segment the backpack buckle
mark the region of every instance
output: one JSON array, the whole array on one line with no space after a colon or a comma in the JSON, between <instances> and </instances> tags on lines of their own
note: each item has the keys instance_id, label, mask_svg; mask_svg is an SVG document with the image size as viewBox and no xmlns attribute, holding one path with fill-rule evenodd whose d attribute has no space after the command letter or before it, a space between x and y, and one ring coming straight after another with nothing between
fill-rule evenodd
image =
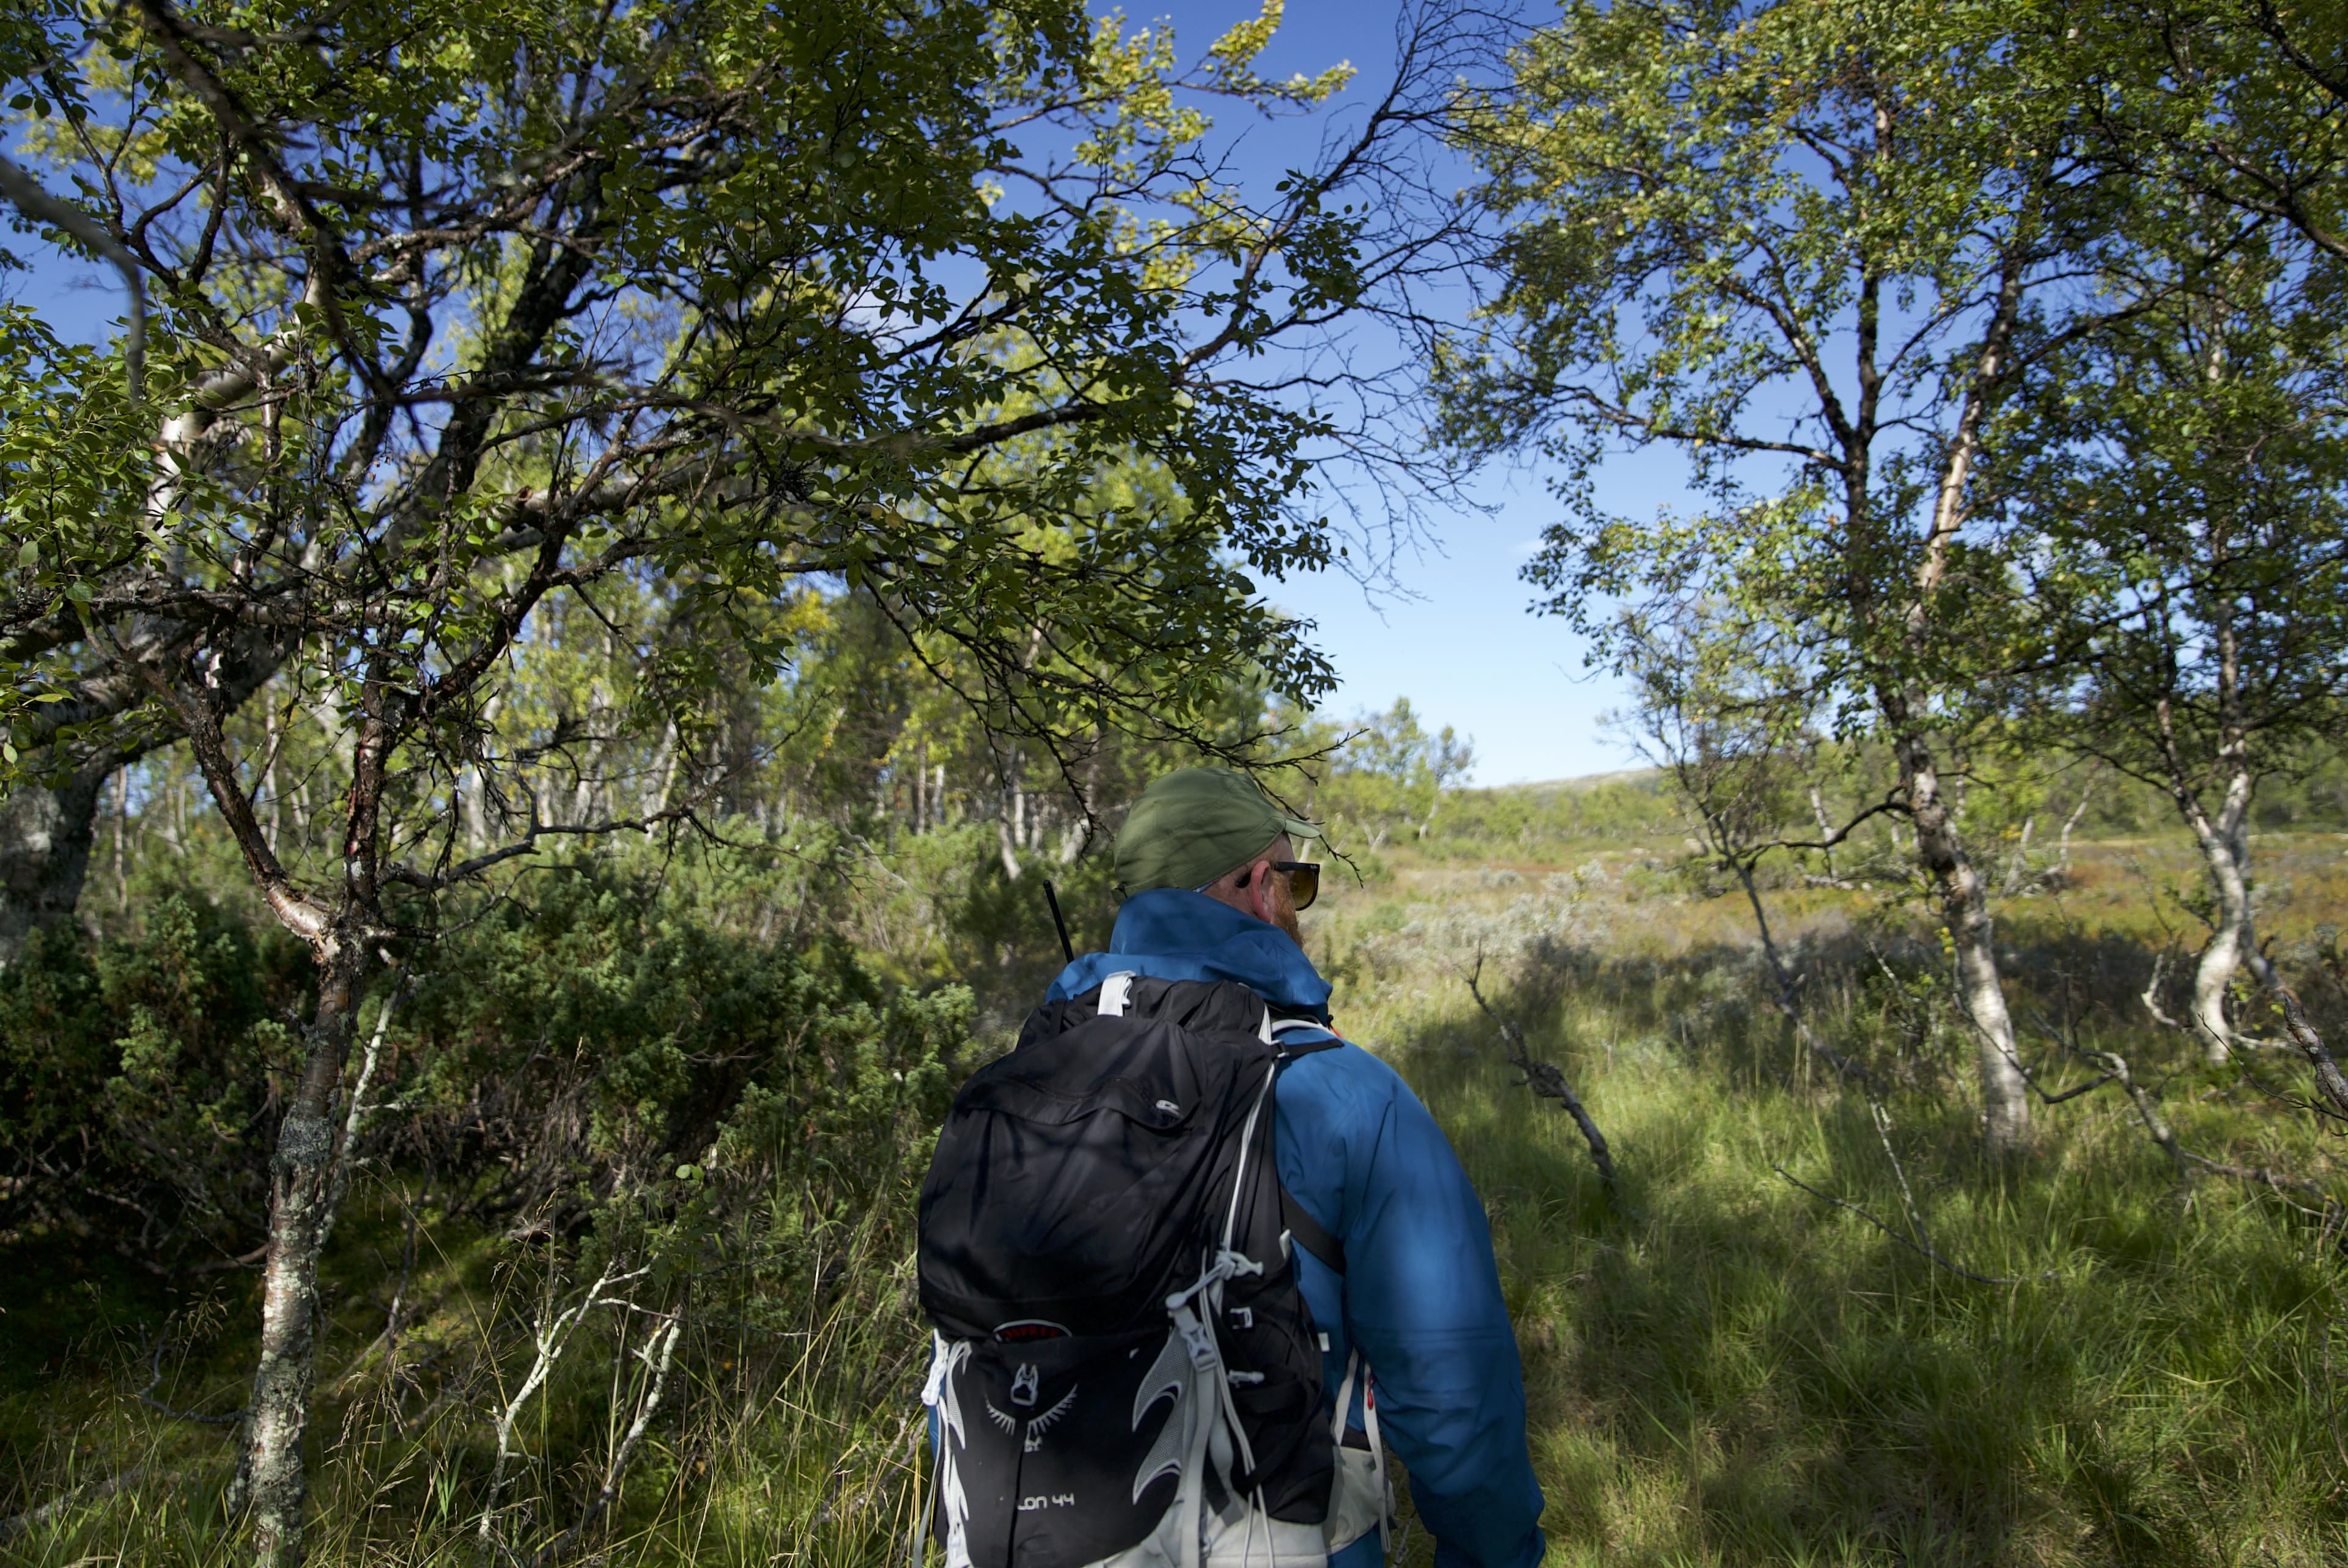
<instances>
[{"instance_id":1,"label":"backpack buckle","mask_svg":"<svg viewBox=\"0 0 2348 1568\"><path fill-rule=\"evenodd\" d=\"M1119 971L1107 976L1101 984L1097 1009L1097 1017L1122 1017L1126 1012L1136 971Z\"/></svg>"}]
</instances>

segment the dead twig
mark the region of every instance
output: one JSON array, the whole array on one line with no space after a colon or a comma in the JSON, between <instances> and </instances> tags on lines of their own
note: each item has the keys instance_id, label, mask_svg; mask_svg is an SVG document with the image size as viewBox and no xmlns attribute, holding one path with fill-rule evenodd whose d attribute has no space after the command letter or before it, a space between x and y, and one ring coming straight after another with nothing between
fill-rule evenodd
<instances>
[{"instance_id":1,"label":"dead twig","mask_svg":"<svg viewBox=\"0 0 2348 1568\"><path fill-rule=\"evenodd\" d=\"M424 1197L412 1202L402 1193L401 1201L406 1224L400 1271L386 1314L386 1327L369 1345L354 1357L334 1386L334 1392L340 1395L362 1373L379 1350L388 1358L396 1351L400 1338L413 1314L408 1294L414 1279L422 1202L428 1201L432 1187L432 1178L427 1177Z\"/></svg>"},{"instance_id":2,"label":"dead twig","mask_svg":"<svg viewBox=\"0 0 2348 1568\"><path fill-rule=\"evenodd\" d=\"M2089 1048L2041 1012L2034 1018L2038 1030L2059 1047L2100 1071L2102 1076L2055 1097L2040 1093L2050 1105L2116 1081L2130 1099L2147 1132L2168 1157L2180 1179L2186 1178L2188 1156L2183 1152L2149 1091L2136 1080L2128 1061L2117 1052ZM2157 964L2154 988L2147 988L2146 998L2148 1008L2157 982Z\"/></svg>"},{"instance_id":3,"label":"dead twig","mask_svg":"<svg viewBox=\"0 0 2348 1568\"><path fill-rule=\"evenodd\" d=\"M1588 1146L1592 1160L1611 1202L1622 1206L1615 1166L1605 1137L1563 1074L1553 1063L1531 1058L1522 1030L1515 1021L1498 1011L1481 992L1479 983L1484 957L1479 950L1474 970L1466 977L1468 988L1481 1010L1498 1028L1509 1052L1509 1060L1524 1076L1523 1081L1536 1095L1558 1102L1574 1120Z\"/></svg>"},{"instance_id":4,"label":"dead twig","mask_svg":"<svg viewBox=\"0 0 2348 1568\"><path fill-rule=\"evenodd\" d=\"M384 1001L363 1057L357 1078L351 1092L344 1130L330 1179L327 1222L320 1245L331 1237L334 1218L339 1215L356 1159L356 1147L370 1115L380 1107L367 1104L366 1096L379 1066L383 1050L398 1007L413 987L416 978L412 968L395 968L396 980ZM388 967L393 962L388 953L378 954Z\"/></svg>"},{"instance_id":5,"label":"dead twig","mask_svg":"<svg viewBox=\"0 0 2348 1568\"><path fill-rule=\"evenodd\" d=\"M1833 1067L1839 1076L1872 1086L1875 1079L1866 1067L1829 1047L1813 1031L1802 1013L1798 1000L1802 979L1783 958L1758 890L1751 855L1735 856L1723 849L1718 859L1737 876L1753 914L1762 949L1776 984L1772 1001L1804 1048Z\"/></svg>"},{"instance_id":6,"label":"dead twig","mask_svg":"<svg viewBox=\"0 0 2348 1568\"><path fill-rule=\"evenodd\" d=\"M2290 1204L2328 1225L2348 1211L2322 1187L2312 1181L2262 1166L2248 1166L2211 1158L2183 1149L2148 1091L2136 1080L2127 1061L2117 1052L2085 1048L2040 1014L2036 1026L2057 1044L2106 1071L2102 1081L2117 1081L2132 1100L2147 1133L2170 1159L2181 1182L2196 1169L2266 1187L2289 1202L2288 1194L2298 1193L2316 1198L2322 1207L2312 1209L2298 1204Z\"/></svg>"},{"instance_id":7,"label":"dead twig","mask_svg":"<svg viewBox=\"0 0 2348 1568\"><path fill-rule=\"evenodd\" d=\"M162 1378L160 1361L168 1342L167 1337L159 1337L154 1343L149 1359L150 1378L136 1395L139 1402L174 1419L204 1425L225 1426L242 1423L249 1412L243 1409L220 1415L206 1415L175 1409L153 1397L153 1390L159 1387Z\"/></svg>"},{"instance_id":8,"label":"dead twig","mask_svg":"<svg viewBox=\"0 0 2348 1568\"><path fill-rule=\"evenodd\" d=\"M2254 948L2246 953L2244 961L2281 1007L2288 1038L2307 1059L2331 1106L2309 1103L2319 1114L2336 1121L2348 1121L2348 1082L2299 1001L2265 954Z\"/></svg>"},{"instance_id":9,"label":"dead twig","mask_svg":"<svg viewBox=\"0 0 2348 1568\"><path fill-rule=\"evenodd\" d=\"M0 1542L5 1542L51 1522L76 1506L102 1500L140 1481L149 1473L151 1466L139 1465L108 1478L69 1491L48 1502L15 1515L0 1519Z\"/></svg>"},{"instance_id":10,"label":"dead twig","mask_svg":"<svg viewBox=\"0 0 2348 1568\"><path fill-rule=\"evenodd\" d=\"M2160 1005L2159 994L2168 961L2175 949L2174 940L2157 954L2150 979L2140 999L2151 1018L2164 1029L2189 1034L2193 1031L2190 1025L2168 1014Z\"/></svg>"},{"instance_id":11,"label":"dead twig","mask_svg":"<svg viewBox=\"0 0 2348 1568\"><path fill-rule=\"evenodd\" d=\"M2315 1182L2262 1166L2243 1166L2185 1152L2180 1157L2201 1169L2265 1187L2284 1198L2287 1204L2330 1225L2341 1212L2338 1201ZM2316 1210L2291 1202L2287 1194L2294 1192L2315 1197L2323 1206Z\"/></svg>"},{"instance_id":12,"label":"dead twig","mask_svg":"<svg viewBox=\"0 0 2348 1568\"><path fill-rule=\"evenodd\" d=\"M499 1536L498 1521L510 1463L518 1454L512 1444L514 1429L525 1406L544 1384L594 1307L606 1305L633 1306L623 1297L605 1295L606 1290L644 1276L648 1269L620 1273L617 1259L607 1264L576 1305L553 1314L550 1300L532 1336L536 1357L520 1387L508 1402L496 1425L496 1450L477 1533L485 1554L494 1559L510 1559L515 1555Z\"/></svg>"}]
</instances>

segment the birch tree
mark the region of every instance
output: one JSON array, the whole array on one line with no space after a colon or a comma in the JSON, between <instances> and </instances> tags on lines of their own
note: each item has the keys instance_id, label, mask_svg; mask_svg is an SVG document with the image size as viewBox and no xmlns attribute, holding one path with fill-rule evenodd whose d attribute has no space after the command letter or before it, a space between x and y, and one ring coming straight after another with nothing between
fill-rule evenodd
<instances>
[{"instance_id":1,"label":"birch tree","mask_svg":"<svg viewBox=\"0 0 2348 1568\"><path fill-rule=\"evenodd\" d=\"M2077 77L2091 91L2096 157L2138 187L2176 190L2295 231L2310 250L2317 274L2348 262L2348 18L2335 6L2280 5L2274 0L2154 0L2139 6L2079 6L2060 15L2065 52Z\"/></svg>"},{"instance_id":2,"label":"birch tree","mask_svg":"<svg viewBox=\"0 0 2348 1568\"><path fill-rule=\"evenodd\" d=\"M1481 334L1457 344L1442 368L1452 440L1471 452L1530 448L1560 464L1565 516L1526 575L1611 660L1628 655L1612 612L1619 602L1706 595L1779 629L1818 682L1812 695L1844 740L1877 739L1897 762L1897 797L1949 944L1958 991L1975 1040L1986 1148L2002 1155L2026 1142L2028 1096L1999 972L1988 886L1965 841L1948 788L1974 718L1991 705L2019 632L2002 539L1975 508L1975 472L1994 415L2044 372L2054 351L2097 330L2108 313L2085 283L2111 199L2073 150L2077 107L2029 12L2004 7L1643 1L1575 5L1519 53L1513 96L1489 103L1468 126L1492 175L1483 199L1512 218ZM1607 453L1657 447L1682 454L1703 502L1697 516L1611 516L1598 489Z\"/></svg>"},{"instance_id":3,"label":"birch tree","mask_svg":"<svg viewBox=\"0 0 2348 1568\"><path fill-rule=\"evenodd\" d=\"M2348 354L2330 301L2306 295L2310 259L2289 228L2271 222L2251 235L2230 233L2221 257L2182 276L2152 248L2111 291L2159 296L2159 303L2066 357L2063 376L2009 414L2008 460L1990 486L2034 544L2022 554L2063 680L2037 733L2159 788L2192 835L2205 871L2211 932L2196 962L2188 1026L2212 1063L2227 1061L2238 1034L2227 1001L2236 974L2255 949L2250 828L2258 785L2312 759L2314 743L2335 731L2348 672L2348 445L2341 426Z\"/></svg>"}]
</instances>

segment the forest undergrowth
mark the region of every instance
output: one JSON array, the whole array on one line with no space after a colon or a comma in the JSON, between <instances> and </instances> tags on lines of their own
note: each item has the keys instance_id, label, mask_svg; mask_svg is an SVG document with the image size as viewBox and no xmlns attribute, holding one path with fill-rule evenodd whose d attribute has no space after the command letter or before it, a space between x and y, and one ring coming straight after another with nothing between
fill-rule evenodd
<instances>
[{"instance_id":1,"label":"forest undergrowth","mask_svg":"<svg viewBox=\"0 0 2348 1568\"><path fill-rule=\"evenodd\" d=\"M2338 1405L2343 1238L2330 1147L2277 1090L2296 1080L2278 1057L2213 1069L2141 999L2164 943L2192 940L2185 845L2142 839L2096 844L2000 913L2034 1073L2054 1094L2098 1076L2061 1041L2125 1055L2182 1150L2282 1184L2177 1166L2116 1083L2040 1108L2030 1157L1994 1168L1980 1159L1961 1035L1932 935L1882 887L1787 886L1768 893L1815 1030L1869 1075L1850 1081L1800 1049L1770 1002L1743 907L1651 848L1613 849L1560 866L1386 854L1367 886L1339 882L1308 919L1308 945L1336 983L1339 1027L1387 1056L1432 1105L1486 1197L1524 1361L1555 1563L2312 1563L2348 1556L2348 1446ZM884 1038L907 1027L870 973L792 992L832 1033L756 1095L773 1155L641 1178L579 1161L534 1208L466 1203L396 1148L360 1177L333 1254L315 1455L312 1558L322 1563L880 1563L906 1562L922 1493L917 1394L928 1346L911 1294L911 1203L946 1081L1001 1045L999 1020L1049 962L1034 921L1001 932L976 1003L937 992L901 1061ZM67 1237L15 1242L0 1279L0 1560L34 1568L239 1561L221 1522L258 1282L249 1267L146 1277ZM2348 898L2342 838L2312 834L2267 838L2264 927L2321 1019L2348 1015L2333 943ZM1610 1141L1621 1183L1610 1195L1567 1114L1521 1084L1468 977L1540 1059L1561 1068ZM547 974L480 969L469 983L513 989L506 1022L558 1010L564 985L602 960L535 933ZM763 952L756 933L669 976L706 991ZM600 938L606 960L682 939L623 919ZM565 1184L601 1183L602 1205L533 1232ZM458 1005L424 990L394 1030L446 1028ZM1431 1542L1406 1517L1400 1560L1431 1563Z\"/></svg>"}]
</instances>

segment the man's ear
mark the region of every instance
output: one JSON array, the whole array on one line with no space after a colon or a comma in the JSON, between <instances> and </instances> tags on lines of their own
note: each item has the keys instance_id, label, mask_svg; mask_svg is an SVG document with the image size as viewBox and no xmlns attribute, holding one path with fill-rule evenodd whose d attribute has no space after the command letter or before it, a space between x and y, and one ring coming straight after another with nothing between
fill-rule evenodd
<instances>
[{"instance_id":1,"label":"man's ear","mask_svg":"<svg viewBox=\"0 0 2348 1568\"><path fill-rule=\"evenodd\" d=\"M1274 924L1273 897L1271 888L1274 875L1271 868L1272 860L1268 857L1251 864L1248 893L1250 912L1263 922Z\"/></svg>"}]
</instances>

